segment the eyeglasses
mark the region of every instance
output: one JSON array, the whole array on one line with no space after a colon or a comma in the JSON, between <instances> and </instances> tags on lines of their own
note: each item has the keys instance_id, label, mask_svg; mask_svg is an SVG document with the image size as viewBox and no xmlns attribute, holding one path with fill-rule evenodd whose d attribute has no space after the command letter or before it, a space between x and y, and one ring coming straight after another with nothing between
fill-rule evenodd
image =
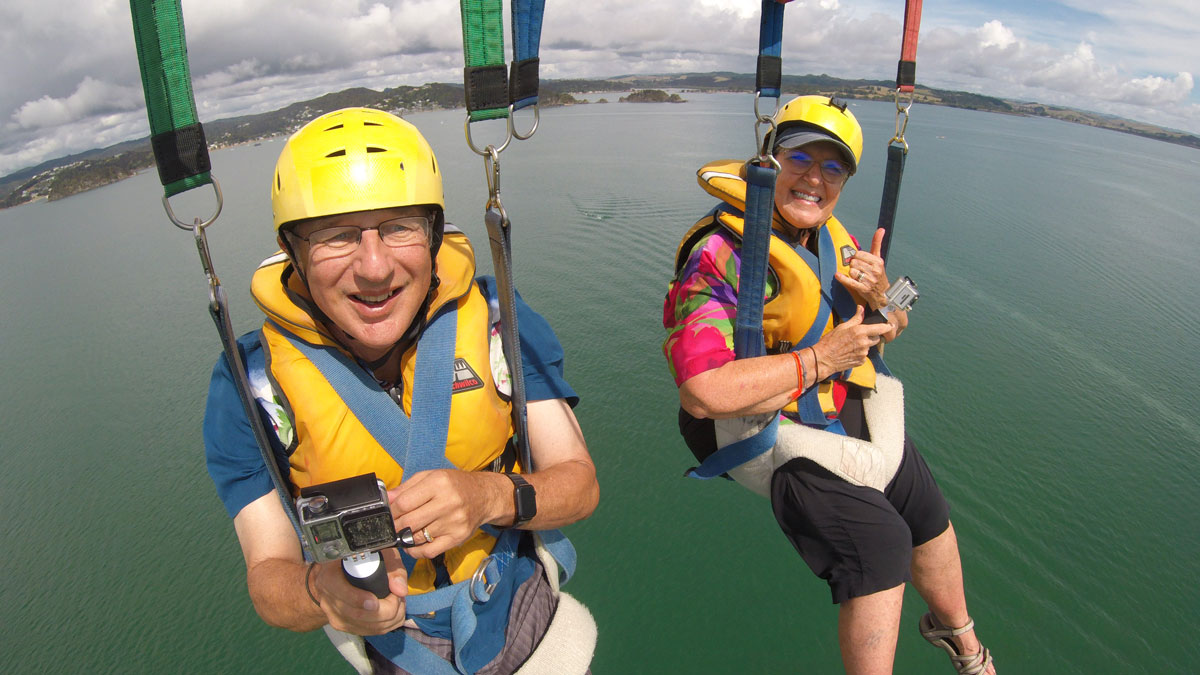
<instances>
[{"instance_id":1,"label":"eyeglasses","mask_svg":"<svg viewBox=\"0 0 1200 675\"><path fill-rule=\"evenodd\" d=\"M786 168L795 173L803 175L810 171L817 160L806 152L795 150L790 150L782 153L781 160L781 166ZM835 185L840 185L846 182L851 173L850 167L842 161L834 159L828 159L819 162L820 172L826 182Z\"/></svg>"},{"instance_id":2,"label":"eyeglasses","mask_svg":"<svg viewBox=\"0 0 1200 675\"><path fill-rule=\"evenodd\" d=\"M431 230L431 217L414 215L395 218L383 222L373 227L335 226L318 229L305 236L293 234L295 238L306 241L313 247L314 251L320 250L326 254L345 255L351 253L360 245L363 233L370 230L375 230L384 244L393 248L398 248L425 243Z\"/></svg>"}]
</instances>

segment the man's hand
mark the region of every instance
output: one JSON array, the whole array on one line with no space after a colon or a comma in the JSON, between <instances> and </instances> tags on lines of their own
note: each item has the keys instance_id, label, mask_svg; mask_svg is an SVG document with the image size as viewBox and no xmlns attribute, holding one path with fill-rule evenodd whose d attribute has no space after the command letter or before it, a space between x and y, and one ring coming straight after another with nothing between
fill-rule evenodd
<instances>
[{"instance_id":1,"label":"man's hand","mask_svg":"<svg viewBox=\"0 0 1200 675\"><path fill-rule=\"evenodd\" d=\"M406 571L395 548L390 548L379 552L387 569L390 595L381 599L370 592L351 586L347 580L340 560L316 565L309 575L307 583L313 596L319 603L331 626L339 630L358 635L375 635L387 633L401 625L405 620L405 598L408 592Z\"/></svg>"},{"instance_id":2,"label":"man's hand","mask_svg":"<svg viewBox=\"0 0 1200 675\"><path fill-rule=\"evenodd\" d=\"M512 483L503 475L489 472L466 472L458 470L440 469L416 473L388 493L391 510L398 532L405 527L411 528L417 545L405 550L416 558L432 558L466 541L482 525L499 517L494 506L504 500L511 502Z\"/></svg>"}]
</instances>

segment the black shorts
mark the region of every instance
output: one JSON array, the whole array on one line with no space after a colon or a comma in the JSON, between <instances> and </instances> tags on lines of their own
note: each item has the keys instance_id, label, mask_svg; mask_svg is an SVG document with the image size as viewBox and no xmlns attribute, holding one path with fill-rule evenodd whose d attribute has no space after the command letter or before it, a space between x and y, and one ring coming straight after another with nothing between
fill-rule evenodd
<instances>
[{"instance_id":1,"label":"black shorts","mask_svg":"<svg viewBox=\"0 0 1200 675\"><path fill-rule=\"evenodd\" d=\"M851 484L809 459L799 458L782 465L773 475L771 490L772 506L780 527L815 574L829 583L834 604L887 589L911 580L910 567L913 547L926 543L946 530L949 523L949 508L930 471L910 439L906 435L903 458L896 475L883 493L875 489Z\"/></svg>"}]
</instances>

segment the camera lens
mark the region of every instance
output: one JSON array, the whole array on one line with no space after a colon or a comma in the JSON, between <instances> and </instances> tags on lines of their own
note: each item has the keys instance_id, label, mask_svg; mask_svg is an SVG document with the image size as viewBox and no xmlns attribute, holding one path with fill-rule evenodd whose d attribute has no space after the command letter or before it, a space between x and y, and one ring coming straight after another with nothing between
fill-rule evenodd
<instances>
[{"instance_id":1,"label":"camera lens","mask_svg":"<svg viewBox=\"0 0 1200 675\"><path fill-rule=\"evenodd\" d=\"M329 503L327 497L322 495L318 495L313 497L305 504L304 508L309 515L319 515L328 510Z\"/></svg>"}]
</instances>

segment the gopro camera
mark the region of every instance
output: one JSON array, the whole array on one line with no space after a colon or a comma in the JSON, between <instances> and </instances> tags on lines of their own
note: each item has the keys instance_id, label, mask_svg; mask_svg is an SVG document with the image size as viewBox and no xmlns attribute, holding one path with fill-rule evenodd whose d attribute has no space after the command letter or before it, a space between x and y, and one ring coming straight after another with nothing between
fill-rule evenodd
<instances>
[{"instance_id":1,"label":"gopro camera","mask_svg":"<svg viewBox=\"0 0 1200 675\"><path fill-rule=\"evenodd\" d=\"M909 310L919 298L919 294L916 284L909 277L905 276L895 281L886 293L887 303L885 307L870 312L864 319L864 323L873 324L886 322L890 312L898 310Z\"/></svg>"},{"instance_id":2,"label":"gopro camera","mask_svg":"<svg viewBox=\"0 0 1200 675\"><path fill-rule=\"evenodd\" d=\"M886 295L888 301L887 310L888 312L896 310L907 310L911 308L919 298L919 294L916 284L909 277L905 276L894 282L887 292Z\"/></svg>"},{"instance_id":3,"label":"gopro camera","mask_svg":"<svg viewBox=\"0 0 1200 675\"><path fill-rule=\"evenodd\" d=\"M377 551L394 546L415 546L411 529L407 528L397 535L391 514L385 484L372 473L302 488L296 503L301 532L307 546L316 562L328 562L340 559L348 581L354 586L368 590L381 599L389 594L386 570Z\"/></svg>"},{"instance_id":4,"label":"gopro camera","mask_svg":"<svg viewBox=\"0 0 1200 675\"><path fill-rule=\"evenodd\" d=\"M302 488L296 504L303 535L317 562L327 562L344 558L354 554L375 551L396 545L397 539L384 485L373 472L345 479Z\"/></svg>"}]
</instances>

